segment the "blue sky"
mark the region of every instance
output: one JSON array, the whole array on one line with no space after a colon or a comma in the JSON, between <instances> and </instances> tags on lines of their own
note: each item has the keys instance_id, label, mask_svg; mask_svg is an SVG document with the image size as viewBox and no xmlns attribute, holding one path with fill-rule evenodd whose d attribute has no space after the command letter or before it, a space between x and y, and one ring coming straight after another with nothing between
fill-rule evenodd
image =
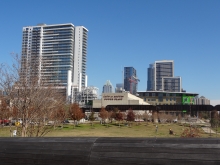
<instances>
[{"instance_id":1,"label":"blue sky","mask_svg":"<svg viewBox=\"0 0 220 165\"><path fill-rule=\"evenodd\" d=\"M20 54L21 50L22 30L22 26L32 26L41 23L51 24L68 23L72 23L75 25L83 25L89 30L87 62L88 85L99 87L100 94L107 79L110 80L115 88L116 83L122 82L122 68L125 66L133 66L137 71L140 82L137 89L143 91L147 89L147 69L150 64L157 60L174 60L175 70L175 76L181 76L183 87L187 92L194 92L204 96L212 100L220 100L220 77L219 75L220 67L220 1L218 0L152 0L49 0L38 0L34 1L30 0L0 0L0 62L11 63L10 53L13 52Z\"/></svg>"}]
</instances>

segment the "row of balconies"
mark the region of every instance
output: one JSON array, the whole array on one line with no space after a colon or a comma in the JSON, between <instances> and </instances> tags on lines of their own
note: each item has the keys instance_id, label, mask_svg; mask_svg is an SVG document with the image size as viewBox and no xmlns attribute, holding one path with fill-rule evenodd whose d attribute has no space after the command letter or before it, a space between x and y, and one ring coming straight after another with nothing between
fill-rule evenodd
<instances>
[{"instance_id":1,"label":"row of balconies","mask_svg":"<svg viewBox=\"0 0 220 165\"><path fill-rule=\"evenodd\" d=\"M43 40L43 43L47 43L46 44L50 43L63 42L68 41L66 42L71 42L71 43L75 40L70 38L68 39L64 38L66 39L53 39Z\"/></svg>"},{"instance_id":2,"label":"row of balconies","mask_svg":"<svg viewBox=\"0 0 220 165\"><path fill-rule=\"evenodd\" d=\"M44 42L43 40L42 46L46 46L55 45L64 45L62 44L69 45L73 45L72 41L67 41L63 40L65 41L60 41L48 42Z\"/></svg>"},{"instance_id":3,"label":"row of balconies","mask_svg":"<svg viewBox=\"0 0 220 165\"><path fill-rule=\"evenodd\" d=\"M65 25L60 25L50 26L46 26L42 28L45 30L56 30L62 28L69 28L74 29L74 26L67 24Z\"/></svg>"},{"instance_id":4,"label":"row of balconies","mask_svg":"<svg viewBox=\"0 0 220 165\"><path fill-rule=\"evenodd\" d=\"M62 39L69 40L74 40L74 37L70 36L68 37L62 36L58 36L56 37L51 37L43 38L43 41L58 40L64 40Z\"/></svg>"},{"instance_id":5,"label":"row of balconies","mask_svg":"<svg viewBox=\"0 0 220 165\"><path fill-rule=\"evenodd\" d=\"M68 32L56 33L44 33L43 35L44 39L45 37L54 36L74 36L74 34L75 33L71 32L66 31Z\"/></svg>"},{"instance_id":6,"label":"row of balconies","mask_svg":"<svg viewBox=\"0 0 220 165\"><path fill-rule=\"evenodd\" d=\"M72 58L73 54L74 53L54 53L48 52L50 53L45 53L41 54L45 57L46 57L50 58L48 57L55 58L59 58L61 55L62 58L69 57L67 58Z\"/></svg>"},{"instance_id":7,"label":"row of balconies","mask_svg":"<svg viewBox=\"0 0 220 165\"><path fill-rule=\"evenodd\" d=\"M63 48L66 49L67 48L72 49L73 47L73 45L68 44L70 45L63 44L65 45L53 45L43 46L43 49L55 49L53 48L59 49Z\"/></svg>"}]
</instances>

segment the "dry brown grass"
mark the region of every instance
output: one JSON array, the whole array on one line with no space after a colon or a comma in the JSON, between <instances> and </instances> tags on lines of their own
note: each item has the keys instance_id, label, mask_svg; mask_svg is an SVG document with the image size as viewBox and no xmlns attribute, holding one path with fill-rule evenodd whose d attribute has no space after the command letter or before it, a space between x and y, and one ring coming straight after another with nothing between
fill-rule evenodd
<instances>
[{"instance_id":1,"label":"dry brown grass","mask_svg":"<svg viewBox=\"0 0 220 165\"><path fill-rule=\"evenodd\" d=\"M182 132L183 132L186 127L176 124L157 124L158 126L158 130L156 133L156 125L150 122L147 126L146 123L142 123L138 126L137 123L133 123L131 127L129 127L123 124L120 128L117 124L110 124L108 128L104 125L100 125L99 123L95 123L93 128L90 124L81 124L77 127L75 129L73 125L64 125L64 128L59 128L55 130L53 130L46 135L46 137L169 137L171 138L176 137L180 137ZM3 127L5 128L0 128L0 137L10 137L10 134L9 127ZM209 137L209 134L205 134L201 129L200 137ZM169 135L169 130L170 128L174 131L175 135ZM212 137L216 137L214 134Z\"/></svg>"}]
</instances>

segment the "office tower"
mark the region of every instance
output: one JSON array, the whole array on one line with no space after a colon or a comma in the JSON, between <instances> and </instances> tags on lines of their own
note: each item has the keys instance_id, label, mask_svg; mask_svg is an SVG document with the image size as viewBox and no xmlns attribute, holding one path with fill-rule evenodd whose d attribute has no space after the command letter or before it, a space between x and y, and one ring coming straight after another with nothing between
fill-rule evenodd
<instances>
[{"instance_id":1,"label":"office tower","mask_svg":"<svg viewBox=\"0 0 220 165\"><path fill-rule=\"evenodd\" d=\"M181 92L181 77L162 77L162 91L178 92Z\"/></svg>"},{"instance_id":2,"label":"office tower","mask_svg":"<svg viewBox=\"0 0 220 165\"><path fill-rule=\"evenodd\" d=\"M168 91L177 92L181 92L181 77L174 77L174 61L172 60L163 60L161 61L155 61L155 63L149 65L148 72L147 91Z\"/></svg>"},{"instance_id":3,"label":"office tower","mask_svg":"<svg viewBox=\"0 0 220 165\"><path fill-rule=\"evenodd\" d=\"M111 80L107 80L104 86L103 87L103 92L101 93L113 93L113 87L110 81Z\"/></svg>"},{"instance_id":4,"label":"office tower","mask_svg":"<svg viewBox=\"0 0 220 165\"><path fill-rule=\"evenodd\" d=\"M135 69L132 67L124 67L124 90L126 91L130 91L130 93L136 95L137 91L137 87L139 79L137 78L137 74Z\"/></svg>"},{"instance_id":5,"label":"office tower","mask_svg":"<svg viewBox=\"0 0 220 165\"><path fill-rule=\"evenodd\" d=\"M57 24L53 25L39 24L36 26L31 26L23 27L22 57L21 72L21 79L25 79L27 82L34 77L38 77L38 81L42 84L55 86L59 86L68 97L70 97L73 91L73 87L80 91L82 87L86 87L87 85L86 67L87 45L87 35L88 31L85 27L81 26L75 26L70 23L65 24Z\"/></svg>"}]
</instances>

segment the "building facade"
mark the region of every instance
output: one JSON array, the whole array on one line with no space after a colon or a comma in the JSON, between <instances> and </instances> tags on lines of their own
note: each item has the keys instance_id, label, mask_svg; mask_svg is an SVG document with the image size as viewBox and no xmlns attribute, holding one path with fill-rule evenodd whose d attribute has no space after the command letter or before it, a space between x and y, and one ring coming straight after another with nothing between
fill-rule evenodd
<instances>
[{"instance_id":1,"label":"building facade","mask_svg":"<svg viewBox=\"0 0 220 165\"><path fill-rule=\"evenodd\" d=\"M124 89L125 91L129 91L131 94L136 95L137 91L138 81L139 81L137 77L137 73L135 69L132 67L124 67Z\"/></svg>"},{"instance_id":2,"label":"building facade","mask_svg":"<svg viewBox=\"0 0 220 165\"><path fill-rule=\"evenodd\" d=\"M31 26L23 27L22 53L21 74L21 78L26 80L28 82L33 78L38 77L39 83L47 85L58 86L62 89L64 94L69 98L73 92L73 87L80 91L82 87L86 87L87 85L86 67L87 47L87 35L88 31L85 27L81 26L75 26L70 23L66 24L58 24L52 25L40 24L36 26Z\"/></svg>"},{"instance_id":3,"label":"building facade","mask_svg":"<svg viewBox=\"0 0 220 165\"><path fill-rule=\"evenodd\" d=\"M210 105L210 100L208 99L203 96L199 97L196 97L195 100L195 104L198 105Z\"/></svg>"},{"instance_id":4,"label":"building facade","mask_svg":"<svg viewBox=\"0 0 220 165\"><path fill-rule=\"evenodd\" d=\"M149 65L148 71L147 90L148 91L164 91L177 92L181 92L182 87L181 82L181 77L174 77L174 61L172 60L164 60L160 61L155 61L154 63Z\"/></svg>"},{"instance_id":5,"label":"building facade","mask_svg":"<svg viewBox=\"0 0 220 165\"><path fill-rule=\"evenodd\" d=\"M145 101L141 98L138 97L134 95L129 93L130 92L124 92L120 93L104 93L102 94L102 98L100 99L93 100L93 108L97 108L106 107L108 105L149 105L149 103Z\"/></svg>"},{"instance_id":6,"label":"building facade","mask_svg":"<svg viewBox=\"0 0 220 165\"><path fill-rule=\"evenodd\" d=\"M157 91L139 91L138 93L140 98L141 98L145 101L152 105L177 105L192 104L196 104L195 101L195 97L199 94L195 93L177 92Z\"/></svg>"},{"instance_id":7,"label":"building facade","mask_svg":"<svg viewBox=\"0 0 220 165\"><path fill-rule=\"evenodd\" d=\"M113 93L113 87L110 81L111 80L107 80L104 86L103 85L103 89L102 93Z\"/></svg>"},{"instance_id":8,"label":"building facade","mask_svg":"<svg viewBox=\"0 0 220 165\"><path fill-rule=\"evenodd\" d=\"M162 77L162 91L178 92L182 91L181 90L181 85L182 87L181 82L181 77Z\"/></svg>"}]
</instances>

